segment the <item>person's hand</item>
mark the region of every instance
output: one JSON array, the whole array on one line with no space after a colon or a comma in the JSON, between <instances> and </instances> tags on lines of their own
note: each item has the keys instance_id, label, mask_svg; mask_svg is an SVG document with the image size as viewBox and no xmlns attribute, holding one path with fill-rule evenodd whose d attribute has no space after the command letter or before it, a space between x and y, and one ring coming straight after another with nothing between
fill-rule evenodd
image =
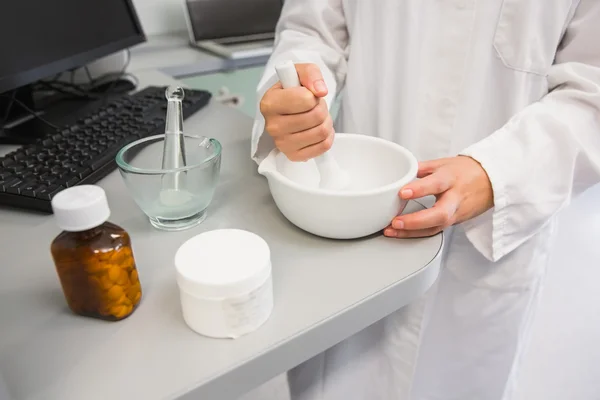
<instances>
[{"instance_id":1,"label":"person's hand","mask_svg":"<svg viewBox=\"0 0 600 400\"><path fill-rule=\"evenodd\" d=\"M419 163L419 168L417 177L422 179L411 182L402 188L399 195L402 199L415 199L434 194L436 201L432 208L396 217L384 231L385 236L398 238L425 237L435 235L451 225L457 224L478 216L494 206L492 187L486 172L478 162L468 156L458 156Z\"/></svg>"},{"instance_id":2,"label":"person's hand","mask_svg":"<svg viewBox=\"0 0 600 400\"><path fill-rule=\"evenodd\" d=\"M304 161L318 156L330 149L333 143L334 135L333 123L324 98L327 94L328 90L318 66L314 64L295 64L301 86L292 88L283 89L279 81L266 92L260 102L260 110L265 119L265 130L273 139L276 147L292 161Z\"/></svg>"}]
</instances>

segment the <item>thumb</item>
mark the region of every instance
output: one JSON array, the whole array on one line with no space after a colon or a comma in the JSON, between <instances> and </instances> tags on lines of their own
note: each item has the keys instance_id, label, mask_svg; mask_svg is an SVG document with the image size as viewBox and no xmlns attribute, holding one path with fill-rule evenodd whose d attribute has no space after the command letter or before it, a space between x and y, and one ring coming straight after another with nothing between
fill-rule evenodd
<instances>
[{"instance_id":1,"label":"thumb","mask_svg":"<svg viewBox=\"0 0 600 400\"><path fill-rule=\"evenodd\" d=\"M328 93L328 89L320 70L318 66L314 64L304 63L306 64L296 64L296 69L298 74L299 80L302 86L308 89L317 97L325 97Z\"/></svg>"}]
</instances>

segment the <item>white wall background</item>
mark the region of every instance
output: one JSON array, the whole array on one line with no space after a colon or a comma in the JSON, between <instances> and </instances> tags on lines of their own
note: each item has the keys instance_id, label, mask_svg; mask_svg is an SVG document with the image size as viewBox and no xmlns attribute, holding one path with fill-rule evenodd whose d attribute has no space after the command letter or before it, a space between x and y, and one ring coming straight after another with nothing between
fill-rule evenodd
<instances>
[{"instance_id":1,"label":"white wall background","mask_svg":"<svg viewBox=\"0 0 600 400\"><path fill-rule=\"evenodd\" d=\"M526 360L521 380L521 386L516 400L600 400L600 186L590 191L576 202L575 206L565 212L561 218L561 249L553 260L549 271L543 300L535 322L532 348ZM133 0L147 35L185 31L185 22L182 10L182 0ZM286 400L282 379L277 379L254 393L248 395L247 399L266 399L268 392L278 394L276 398Z\"/></svg>"}]
</instances>

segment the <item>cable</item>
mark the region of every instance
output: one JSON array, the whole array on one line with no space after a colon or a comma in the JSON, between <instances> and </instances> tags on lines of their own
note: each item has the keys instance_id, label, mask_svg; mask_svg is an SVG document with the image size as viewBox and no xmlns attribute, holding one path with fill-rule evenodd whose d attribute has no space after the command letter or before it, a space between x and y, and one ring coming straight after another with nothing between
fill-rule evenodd
<instances>
[{"instance_id":1,"label":"cable","mask_svg":"<svg viewBox=\"0 0 600 400\"><path fill-rule=\"evenodd\" d=\"M39 115L38 114L38 113L16 98L15 93L16 92L13 92L13 96L11 102L17 103L19 105L28 112L34 117L38 119L47 125L51 127L56 130L60 130L60 128L54 124ZM0 94L0 96L9 98L12 97L6 94Z\"/></svg>"},{"instance_id":2,"label":"cable","mask_svg":"<svg viewBox=\"0 0 600 400\"><path fill-rule=\"evenodd\" d=\"M86 74L89 80L89 82L93 82L95 80L92 77L92 76L89 70L89 68L87 65L83 67Z\"/></svg>"},{"instance_id":3,"label":"cable","mask_svg":"<svg viewBox=\"0 0 600 400\"><path fill-rule=\"evenodd\" d=\"M126 73L131 61L131 53L129 49L125 49L126 60L120 72L114 73L115 72L104 74L97 78L93 78L89 71L88 66L84 67L89 80L90 80L89 84L92 90L96 87L102 82L105 81L111 77L113 77L112 81L110 85L105 91L106 94L112 94L115 86L119 80L126 76L132 77L132 75ZM137 86L137 78L136 80L135 86Z\"/></svg>"},{"instance_id":4,"label":"cable","mask_svg":"<svg viewBox=\"0 0 600 400\"><path fill-rule=\"evenodd\" d=\"M10 99L10 101L7 105L5 114L2 121L2 125L4 125L6 121L7 121L10 114L10 112L15 101L16 94L16 90L14 90ZM3 97L7 97L9 96L5 96Z\"/></svg>"},{"instance_id":5,"label":"cable","mask_svg":"<svg viewBox=\"0 0 600 400\"><path fill-rule=\"evenodd\" d=\"M39 81L37 86L43 86L55 92L81 98L96 100L106 99L110 94L120 94L124 91L114 91L115 87L120 79L127 77L134 81L134 86L137 87L139 83L136 77L130 74L125 73L131 61L131 54L129 48L126 51L126 60L122 68L119 72L113 72L107 73L95 78L92 75L87 65L82 68L87 76L88 82L81 84L74 84L74 76L77 69L71 70L70 82L63 81L59 80L61 74L49 81ZM99 85L108 82L110 83L108 87L101 92L95 90Z\"/></svg>"},{"instance_id":6,"label":"cable","mask_svg":"<svg viewBox=\"0 0 600 400\"><path fill-rule=\"evenodd\" d=\"M72 96L73 97L86 99L95 100L103 98L103 96L93 94L88 91L84 90L77 85L73 84L68 84L64 82L45 82L41 81L38 85L44 86L48 88L52 91ZM67 88L76 90L80 90L82 92L76 93L66 89Z\"/></svg>"}]
</instances>

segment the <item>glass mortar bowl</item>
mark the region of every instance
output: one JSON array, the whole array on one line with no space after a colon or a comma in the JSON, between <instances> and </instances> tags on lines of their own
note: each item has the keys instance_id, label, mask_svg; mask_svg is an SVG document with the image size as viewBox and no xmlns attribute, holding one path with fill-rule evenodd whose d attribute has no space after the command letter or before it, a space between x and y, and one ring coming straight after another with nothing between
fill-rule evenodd
<instances>
[{"instance_id":1,"label":"glass mortar bowl","mask_svg":"<svg viewBox=\"0 0 600 400\"><path fill-rule=\"evenodd\" d=\"M116 162L129 193L140 208L147 216L155 228L168 231L178 231L190 228L199 224L206 218L207 209L211 202L219 179L222 145L215 139L184 133L184 151L186 163L184 167L171 169L163 169L162 164L165 133L144 138L131 143L122 148L116 156Z\"/></svg>"}]
</instances>

